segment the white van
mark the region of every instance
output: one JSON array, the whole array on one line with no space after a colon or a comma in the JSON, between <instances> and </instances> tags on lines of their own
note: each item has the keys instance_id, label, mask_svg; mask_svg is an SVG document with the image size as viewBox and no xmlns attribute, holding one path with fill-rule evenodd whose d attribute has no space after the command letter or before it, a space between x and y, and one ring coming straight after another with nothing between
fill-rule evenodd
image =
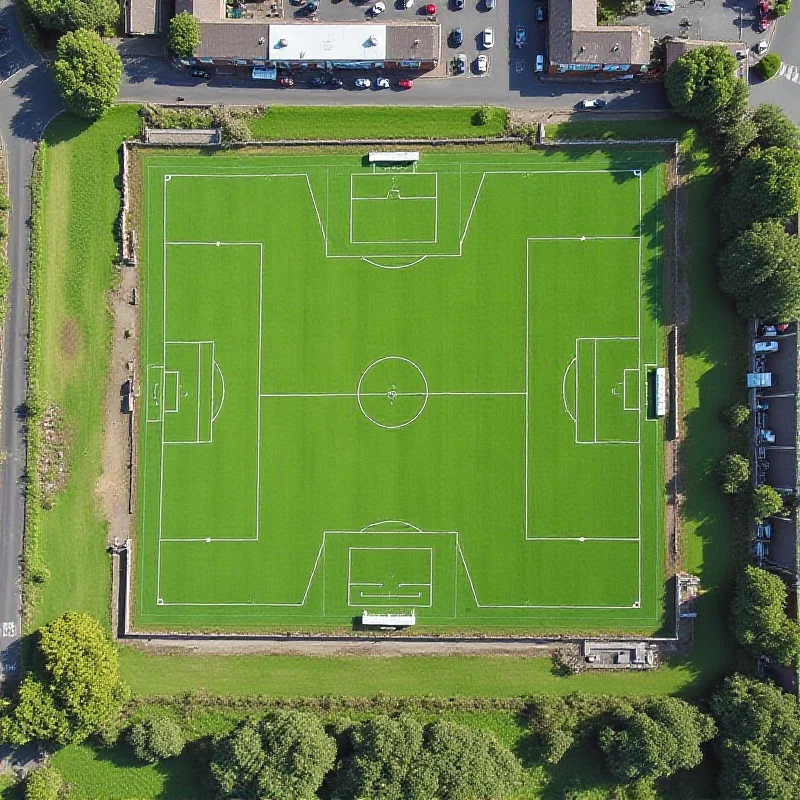
<instances>
[{"instance_id":1,"label":"white van","mask_svg":"<svg viewBox=\"0 0 800 800\"><path fill-rule=\"evenodd\" d=\"M675 0L655 0L653 7L654 14L667 14L675 11Z\"/></svg>"}]
</instances>

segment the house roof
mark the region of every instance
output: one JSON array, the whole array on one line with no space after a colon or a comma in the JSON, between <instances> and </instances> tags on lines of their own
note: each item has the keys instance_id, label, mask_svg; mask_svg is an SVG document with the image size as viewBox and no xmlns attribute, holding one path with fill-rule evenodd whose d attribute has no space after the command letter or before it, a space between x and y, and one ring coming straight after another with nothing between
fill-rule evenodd
<instances>
[{"instance_id":1,"label":"house roof","mask_svg":"<svg viewBox=\"0 0 800 800\"><path fill-rule=\"evenodd\" d=\"M126 5L126 32L130 35L153 35L157 33L157 4L156 0L130 0Z\"/></svg>"},{"instance_id":2,"label":"house roof","mask_svg":"<svg viewBox=\"0 0 800 800\"><path fill-rule=\"evenodd\" d=\"M726 47L734 56L743 51L747 54L748 46L746 42L721 41L700 40L676 38L671 38L666 40L665 51L665 61L667 69L676 60L685 53L698 48L713 45L720 45Z\"/></svg>"},{"instance_id":3,"label":"house roof","mask_svg":"<svg viewBox=\"0 0 800 800\"><path fill-rule=\"evenodd\" d=\"M387 32L386 57L390 60L414 60L427 61L438 60L441 55L441 25L422 22L421 24L395 24L387 25Z\"/></svg>"},{"instance_id":4,"label":"house roof","mask_svg":"<svg viewBox=\"0 0 800 800\"><path fill-rule=\"evenodd\" d=\"M195 55L199 57L224 58L267 59L267 44L269 32L269 25L262 22L251 22L243 20L232 21L200 22L200 43Z\"/></svg>"},{"instance_id":5,"label":"house roof","mask_svg":"<svg viewBox=\"0 0 800 800\"><path fill-rule=\"evenodd\" d=\"M550 5L549 24L549 38L550 62L560 64L645 64L649 62L651 48L649 27L617 26L597 26L597 0L557 0Z\"/></svg>"},{"instance_id":6,"label":"house roof","mask_svg":"<svg viewBox=\"0 0 800 800\"><path fill-rule=\"evenodd\" d=\"M184 11L186 11L194 16L200 21L217 21L225 19L225 0L176 0L175 7L176 15Z\"/></svg>"}]
</instances>

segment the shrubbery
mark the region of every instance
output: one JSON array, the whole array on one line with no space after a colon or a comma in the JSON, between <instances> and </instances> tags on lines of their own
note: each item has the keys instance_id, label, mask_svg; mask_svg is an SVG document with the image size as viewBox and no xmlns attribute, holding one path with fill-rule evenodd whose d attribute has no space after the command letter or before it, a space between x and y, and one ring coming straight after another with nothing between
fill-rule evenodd
<instances>
[{"instance_id":1,"label":"shrubbery","mask_svg":"<svg viewBox=\"0 0 800 800\"><path fill-rule=\"evenodd\" d=\"M766 80L770 79L776 75L780 68L782 63L780 57L774 53L768 53L758 62L756 67L760 75Z\"/></svg>"},{"instance_id":2,"label":"shrubbery","mask_svg":"<svg viewBox=\"0 0 800 800\"><path fill-rule=\"evenodd\" d=\"M134 751L135 756L142 761L153 763L179 755L184 748L185 740L181 727L176 721L168 717L160 715L152 715L134 723L128 734L128 740Z\"/></svg>"},{"instance_id":3,"label":"shrubbery","mask_svg":"<svg viewBox=\"0 0 800 800\"><path fill-rule=\"evenodd\" d=\"M59 800L64 784L63 776L54 768L50 766L43 766L30 773L27 777L25 783L25 800Z\"/></svg>"}]
</instances>

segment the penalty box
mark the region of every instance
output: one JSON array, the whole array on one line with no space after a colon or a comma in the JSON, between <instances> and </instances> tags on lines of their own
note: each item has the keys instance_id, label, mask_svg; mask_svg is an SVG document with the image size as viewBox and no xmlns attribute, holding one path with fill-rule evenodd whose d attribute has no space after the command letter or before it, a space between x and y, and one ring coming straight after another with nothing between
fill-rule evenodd
<instances>
[{"instance_id":1,"label":"penalty box","mask_svg":"<svg viewBox=\"0 0 800 800\"><path fill-rule=\"evenodd\" d=\"M405 530L378 532L326 531L324 537L324 601L326 613L333 616L367 610L386 612L425 608L433 616L452 616L455 612L458 553L458 535L454 532L411 532Z\"/></svg>"}]
</instances>

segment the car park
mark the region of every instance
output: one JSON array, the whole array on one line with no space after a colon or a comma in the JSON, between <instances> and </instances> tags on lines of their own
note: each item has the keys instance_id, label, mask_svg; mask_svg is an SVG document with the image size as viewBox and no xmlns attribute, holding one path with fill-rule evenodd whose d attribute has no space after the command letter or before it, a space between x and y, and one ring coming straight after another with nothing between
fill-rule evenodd
<instances>
[{"instance_id":1,"label":"car park","mask_svg":"<svg viewBox=\"0 0 800 800\"><path fill-rule=\"evenodd\" d=\"M515 46L518 48L523 48L526 42L526 29L521 25L517 25L515 29Z\"/></svg>"},{"instance_id":2,"label":"car park","mask_svg":"<svg viewBox=\"0 0 800 800\"><path fill-rule=\"evenodd\" d=\"M491 27L487 27L483 32L483 47L487 49L492 48L494 43L493 30Z\"/></svg>"},{"instance_id":3,"label":"car park","mask_svg":"<svg viewBox=\"0 0 800 800\"><path fill-rule=\"evenodd\" d=\"M357 78L354 84L356 88L369 88L371 85L371 80L367 78Z\"/></svg>"},{"instance_id":4,"label":"car park","mask_svg":"<svg viewBox=\"0 0 800 800\"><path fill-rule=\"evenodd\" d=\"M580 104L580 108L588 110L597 109L602 109L607 105L607 101L601 98L597 98L593 99L584 99Z\"/></svg>"},{"instance_id":5,"label":"car park","mask_svg":"<svg viewBox=\"0 0 800 800\"><path fill-rule=\"evenodd\" d=\"M452 47L456 48L461 46L463 42L463 31L461 27L458 27L451 31L450 37L451 45Z\"/></svg>"},{"instance_id":6,"label":"car park","mask_svg":"<svg viewBox=\"0 0 800 800\"><path fill-rule=\"evenodd\" d=\"M769 353L778 351L779 345L777 341L773 339L774 340L755 342L754 347L754 353Z\"/></svg>"},{"instance_id":7,"label":"car park","mask_svg":"<svg viewBox=\"0 0 800 800\"><path fill-rule=\"evenodd\" d=\"M541 3L536 6L536 20L538 23L542 23L546 21L547 11L547 6L543 3Z\"/></svg>"},{"instance_id":8,"label":"car park","mask_svg":"<svg viewBox=\"0 0 800 800\"><path fill-rule=\"evenodd\" d=\"M482 54L477 57L476 64L476 68L478 73L483 74L487 72L488 68L488 56Z\"/></svg>"},{"instance_id":9,"label":"car park","mask_svg":"<svg viewBox=\"0 0 800 800\"><path fill-rule=\"evenodd\" d=\"M383 89L390 88L390 80L385 77L379 77L376 81L376 87L379 89Z\"/></svg>"},{"instance_id":10,"label":"car park","mask_svg":"<svg viewBox=\"0 0 800 800\"><path fill-rule=\"evenodd\" d=\"M542 73L544 70L544 58L543 54L539 54L536 56L535 67L535 73Z\"/></svg>"},{"instance_id":11,"label":"car park","mask_svg":"<svg viewBox=\"0 0 800 800\"><path fill-rule=\"evenodd\" d=\"M192 77L205 80L208 80L210 76L209 73L204 70L197 68L193 68L189 70L189 75Z\"/></svg>"},{"instance_id":12,"label":"car park","mask_svg":"<svg viewBox=\"0 0 800 800\"><path fill-rule=\"evenodd\" d=\"M460 54L456 56L455 63L455 72L458 74L463 74L466 72L467 60L466 56L464 54Z\"/></svg>"},{"instance_id":13,"label":"car park","mask_svg":"<svg viewBox=\"0 0 800 800\"><path fill-rule=\"evenodd\" d=\"M413 88L413 80L407 79L400 79L397 83L398 87L405 89L409 89Z\"/></svg>"}]
</instances>

